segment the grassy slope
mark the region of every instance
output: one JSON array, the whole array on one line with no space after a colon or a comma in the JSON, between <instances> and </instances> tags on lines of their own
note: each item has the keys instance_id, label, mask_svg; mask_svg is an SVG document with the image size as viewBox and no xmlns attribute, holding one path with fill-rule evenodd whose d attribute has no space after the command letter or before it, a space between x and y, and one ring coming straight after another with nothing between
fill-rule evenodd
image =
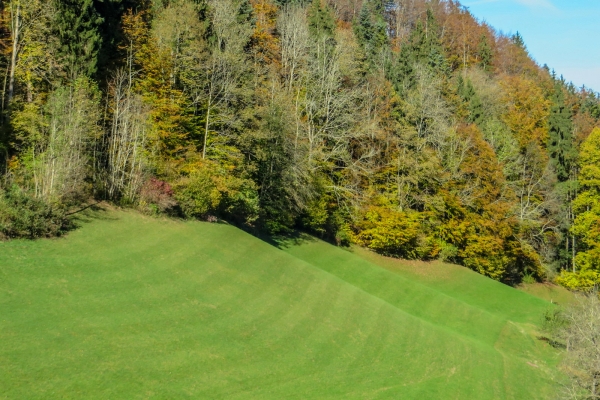
<instances>
[{"instance_id":1,"label":"grassy slope","mask_svg":"<svg viewBox=\"0 0 600 400\"><path fill-rule=\"evenodd\" d=\"M477 276L468 281L458 276L453 289L415 279L319 241L281 251L231 226L156 220L129 213L109 213L61 240L0 242L0 398L195 398L260 399L353 398L478 399L543 398L552 391L554 353L532 338L533 324L548 303ZM484 285L480 291L469 286Z\"/></svg>"},{"instance_id":2,"label":"grassy slope","mask_svg":"<svg viewBox=\"0 0 600 400\"><path fill-rule=\"evenodd\" d=\"M541 316L551 306L547 301L491 280L460 266L438 263L409 262L380 256L367 250L355 247L351 249L332 248L329 244L311 238L293 244L285 243L281 246L286 252L323 269L409 313L439 326L447 328L494 349L503 358L504 390L508 398L546 398L552 394L550 379L555 379L554 367L557 361L557 354L536 339ZM549 392L538 390L547 387Z\"/></svg>"},{"instance_id":3,"label":"grassy slope","mask_svg":"<svg viewBox=\"0 0 600 400\"><path fill-rule=\"evenodd\" d=\"M555 304L562 306L572 305L576 300L575 294L563 287L548 282L544 283L522 284L518 289Z\"/></svg>"}]
</instances>

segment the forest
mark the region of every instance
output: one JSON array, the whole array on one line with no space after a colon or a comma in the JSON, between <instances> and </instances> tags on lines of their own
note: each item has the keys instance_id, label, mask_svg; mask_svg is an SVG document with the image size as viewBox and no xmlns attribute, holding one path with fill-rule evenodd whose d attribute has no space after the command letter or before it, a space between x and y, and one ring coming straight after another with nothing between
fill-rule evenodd
<instances>
[{"instance_id":1,"label":"forest","mask_svg":"<svg viewBox=\"0 0 600 400\"><path fill-rule=\"evenodd\" d=\"M7 0L0 2L0 67L3 73L0 130L0 238L56 237L71 228L70 214L99 200L149 213L212 221L223 219L258 235L282 235L304 230L339 245L357 244L387 256L457 263L506 284L550 280L572 289L589 289L600 283L600 97L595 91L576 87L530 57L522 35L501 33L475 17L456 0Z\"/></svg>"}]
</instances>

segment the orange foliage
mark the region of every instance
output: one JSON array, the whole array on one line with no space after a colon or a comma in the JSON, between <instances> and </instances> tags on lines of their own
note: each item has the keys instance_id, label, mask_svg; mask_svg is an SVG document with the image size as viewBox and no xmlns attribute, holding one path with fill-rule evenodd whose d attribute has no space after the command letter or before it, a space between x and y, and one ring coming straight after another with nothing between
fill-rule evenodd
<instances>
[{"instance_id":1,"label":"orange foliage","mask_svg":"<svg viewBox=\"0 0 600 400\"><path fill-rule=\"evenodd\" d=\"M504 121L516 136L521 149L525 149L529 144L534 143L541 146L545 144L548 138L548 129L547 122L550 111L551 102L545 98L543 91L533 80L524 77L504 75L501 79L500 82L505 92L503 102L509 106L503 117Z\"/></svg>"},{"instance_id":2,"label":"orange foliage","mask_svg":"<svg viewBox=\"0 0 600 400\"><path fill-rule=\"evenodd\" d=\"M453 69L463 68L467 68L479 62L479 46L482 36L486 36L491 47L493 47L495 40L489 29L484 25L480 25L470 13L469 11L462 7L457 3L449 2L444 23L444 34L441 38L447 53L448 60Z\"/></svg>"},{"instance_id":3,"label":"orange foliage","mask_svg":"<svg viewBox=\"0 0 600 400\"><path fill-rule=\"evenodd\" d=\"M511 213L515 200L513 193L506 188L504 175L493 149L484 139L482 134L475 125L459 126L459 132L463 138L470 141L471 146L463 162L461 169L463 175L462 179L451 183L447 189L442 191L445 207L439 232L440 237L443 241L457 247L458 260L464 265L494 279L507 281L511 279L511 273L515 270L524 271L540 277L543 274L539 260L533 249L522 244L516 237L518 222Z\"/></svg>"},{"instance_id":4,"label":"orange foliage","mask_svg":"<svg viewBox=\"0 0 600 400\"><path fill-rule=\"evenodd\" d=\"M496 39L496 55L494 59L494 64L497 71L508 74L522 74L534 77L539 77L542 73L542 71L530 57L526 50L516 45L510 37L503 35L498 35Z\"/></svg>"},{"instance_id":5,"label":"orange foliage","mask_svg":"<svg viewBox=\"0 0 600 400\"><path fill-rule=\"evenodd\" d=\"M279 41L274 34L276 27L276 22L278 7L273 4L271 0L250 0L256 20L255 27L251 40L251 47L258 60L265 64L280 64L280 56Z\"/></svg>"}]
</instances>

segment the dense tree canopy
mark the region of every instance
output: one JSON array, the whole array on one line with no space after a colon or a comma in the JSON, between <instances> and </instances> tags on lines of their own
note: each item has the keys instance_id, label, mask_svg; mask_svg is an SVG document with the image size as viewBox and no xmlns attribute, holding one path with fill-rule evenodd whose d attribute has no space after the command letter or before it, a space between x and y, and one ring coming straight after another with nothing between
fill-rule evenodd
<instances>
[{"instance_id":1,"label":"dense tree canopy","mask_svg":"<svg viewBox=\"0 0 600 400\"><path fill-rule=\"evenodd\" d=\"M600 283L598 260L598 186L598 147L600 104L597 94L575 88L532 61L521 35L507 37L478 21L456 1L236 0L9 0L2 3L0 60L5 76L2 99L0 220L3 236L15 236L16 210L24 208L52 227L32 236L47 236L64 230L64 211L95 198L150 212L204 219L223 218L257 232L276 234L305 229L341 245L353 242L391 256L456 262L500 281L517 284L524 276L549 280L562 271L561 282L579 288L583 278Z\"/></svg>"}]
</instances>

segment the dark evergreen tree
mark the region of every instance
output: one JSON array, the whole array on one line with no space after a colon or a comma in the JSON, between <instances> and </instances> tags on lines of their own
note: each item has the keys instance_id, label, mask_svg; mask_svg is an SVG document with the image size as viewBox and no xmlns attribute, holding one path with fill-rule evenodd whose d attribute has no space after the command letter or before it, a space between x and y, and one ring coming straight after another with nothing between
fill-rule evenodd
<instances>
[{"instance_id":1,"label":"dark evergreen tree","mask_svg":"<svg viewBox=\"0 0 600 400\"><path fill-rule=\"evenodd\" d=\"M487 35L483 34L480 39L478 47L479 63L482 69L487 72L491 71L493 55L492 49L488 42Z\"/></svg>"},{"instance_id":2,"label":"dark evergreen tree","mask_svg":"<svg viewBox=\"0 0 600 400\"><path fill-rule=\"evenodd\" d=\"M421 64L429 68L437 74L448 76L450 71L448 65L444 52L443 47L439 39L439 27L436 22L432 11L428 10L425 25L419 20L412 31L407 43L403 45L395 65L389 69L389 78L392 82L396 90L401 93L407 88L413 87L414 82L414 68L416 64Z\"/></svg>"},{"instance_id":3,"label":"dark evergreen tree","mask_svg":"<svg viewBox=\"0 0 600 400\"><path fill-rule=\"evenodd\" d=\"M523 49L525 49L525 44L523 38L518 31L517 31L515 35L512 36L512 40L514 44Z\"/></svg>"},{"instance_id":4,"label":"dark evergreen tree","mask_svg":"<svg viewBox=\"0 0 600 400\"><path fill-rule=\"evenodd\" d=\"M388 43L387 28L383 13L384 9L380 2L365 2L361 10L359 18L355 26L355 32L358 40L365 53L368 63L372 66L377 55Z\"/></svg>"},{"instance_id":5,"label":"dark evergreen tree","mask_svg":"<svg viewBox=\"0 0 600 400\"><path fill-rule=\"evenodd\" d=\"M122 41L120 25L122 17L125 11L129 9L137 9L141 6L137 0L105 0L94 3L96 8L103 21L100 27L100 34L102 39L98 56L98 72L97 81L101 84L107 81L107 75L108 71L113 70L115 65L118 65L123 55L118 50L118 43Z\"/></svg>"},{"instance_id":6,"label":"dark evergreen tree","mask_svg":"<svg viewBox=\"0 0 600 400\"><path fill-rule=\"evenodd\" d=\"M459 77L458 88L458 93L466 104L466 107L469 113L467 118L468 122L473 123L480 125L483 123L484 118L483 105L473 86L471 81L469 80L465 83L462 77Z\"/></svg>"},{"instance_id":7,"label":"dark evergreen tree","mask_svg":"<svg viewBox=\"0 0 600 400\"><path fill-rule=\"evenodd\" d=\"M573 134L572 111L565 101L565 92L568 88L561 76L561 79L555 80L555 84L548 124L549 128L549 135L547 149L558 181L554 188L555 195L560 201L560 211L557 216L562 240L558 247L558 262L564 267L570 265L572 256L569 230L573 222L573 216L571 204L576 192L576 185L574 169L577 155Z\"/></svg>"},{"instance_id":8,"label":"dark evergreen tree","mask_svg":"<svg viewBox=\"0 0 600 400\"><path fill-rule=\"evenodd\" d=\"M249 1L250 0L243 0L240 4L240 6L238 12L238 20L242 23L246 22L250 22L254 23L253 18L253 10L252 6Z\"/></svg>"},{"instance_id":9,"label":"dark evergreen tree","mask_svg":"<svg viewBox=\"0 0 600 400\"><path fill-rule=\"evenodd\" d=\"M596 93L592 92L588 92L582 102L582 106L581 107L582 111L586 113L595 119L600 119L600 99Z\"/></svg>"},{"instance_id":10,"label":"dark evergreen tree","mask_svg":"<svg viewBox=\"0 0 600 400\"><path fill-rule=\"evenodd\" d=\"M571 170L576 158L576 151L572 133L573 129L572 120L573 114L571 108L566 105L564 93L564 82L559 80L555 85L552 105L549 118L549 130L548 151L556 172L557 177L560 182L566 182L570 177Z\"/></svg>"},{"instance_id":11,"label":"dark evergreen tree","mask_svg":"<svg viewBox=\"0 0 600 400\"><path fill-rule=\"evenodd\" d=\"M101 27L104 21L97 9L93 0L55 0L58 11L56 15L55 27L60 41L59 52L64 64L65 71L69 79L73 79L81 75L90 77L96 74L98 63L98 58L102 43Z\"/></svg>"},{"instance_id":12,"label":"dark evergreen tree","mask_svg":"<svg viewBox=\"0 0 600 400\"><path fill-rule=\"evenodd\" d=\"M333 37L335 32L335 21L329 8L323 0L313 0L308 10L308 18L310 31L313 35L318 37L322 36Z\"/></svg>"}]
</instances>

